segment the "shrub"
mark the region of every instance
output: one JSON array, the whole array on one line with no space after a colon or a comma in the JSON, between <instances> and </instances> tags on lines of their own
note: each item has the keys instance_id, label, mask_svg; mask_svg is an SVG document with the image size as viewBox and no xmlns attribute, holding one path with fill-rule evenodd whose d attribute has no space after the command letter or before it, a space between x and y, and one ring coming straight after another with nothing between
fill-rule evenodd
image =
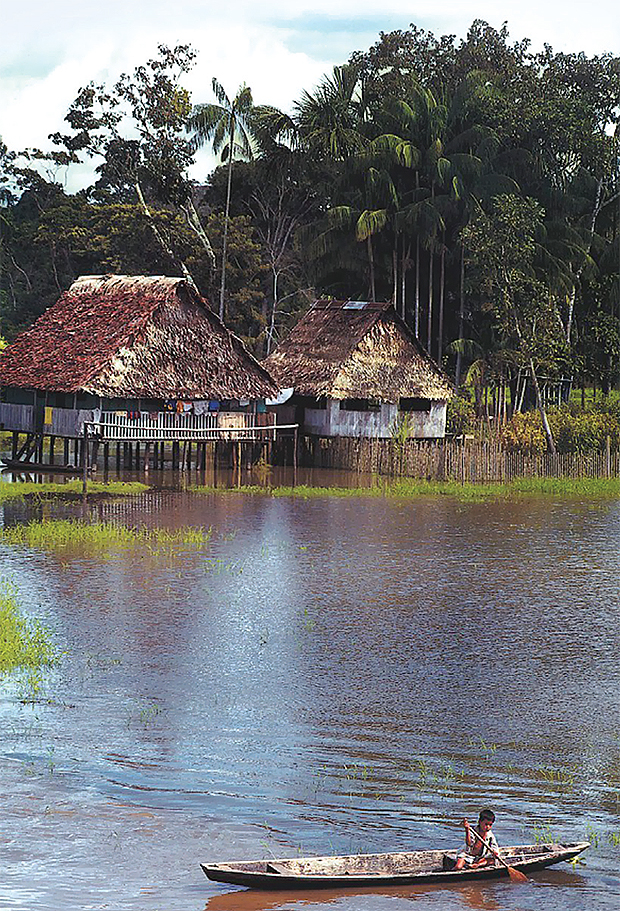
<instances>
[{"instance_id":1,"label":"shrub","mask_svg":"<svg viewBox=\"0 0 620 911\"><path fill-rule=\"evenodd\" d=\"M468 399L462 396L458 396L447 403L446 436L459 436L473 432L476 425L476 419L475 408L472 402Z\"/></svg>"},{"instance_id":2,"label":"shrub","mask_svg":"<svg viewBox=\"0 0 620 911\"><path fill-rule=\"evenodd\" d=\"M541 454L545 452L547 444L541 418L539 412L530 411L515 414L501 429L501 439L507 449L511 451L519 452L529 455Z\"/></svg>"},{"instance_id":3,"label":"shrub","mask_svg":"<svg viewBox=\"0 0 620 911\"><path fill-rule=\"evenodd\" d=\"M620 420L612 412L591 409L579 412L566 406L548 411L548 418L558 452L563 453L579 452L584 453L604 450L609 436L612 449L617 450L620 445ZM540 415L536 410L517 414L502 427L502 439L507 449L531 455L540 454L546 451L546 440Z\"/></svg>"}]
</instances>

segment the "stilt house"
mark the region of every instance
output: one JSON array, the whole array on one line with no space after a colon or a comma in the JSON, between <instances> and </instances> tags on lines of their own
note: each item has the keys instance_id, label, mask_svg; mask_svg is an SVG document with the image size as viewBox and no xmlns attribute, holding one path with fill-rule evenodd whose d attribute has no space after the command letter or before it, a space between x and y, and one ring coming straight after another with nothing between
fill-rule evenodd
<instances>
[{"instance_id":1,"label":"stilt house","mask_svg":"<svg viewBox=\"0 0 620 911\"><path fill-rule=\"evenodd\" d=\"M240 340L227 330L195 288L182 278L104 275L79 277L69 289L0 355L0 425L6 430L26 434L26 442L16 457L30 459L44 436L69 440L81 437L85 422L93 424L98 438L119 440L212 439L221 427L256 424L256 413L265 411L264 399L277 394L278 388L267 371L245 348Z\"/></svg>"},{"instance_id":2,"label":"stilt house","mask_svg":"<svg viewBox=\"0 0 620 911\"><path fill-rule=\"evenodd\" d=\"M303 434L324 437L339 436L389 438L401 420L406 419L410 438L439 438L445 435L447 401L456 394L448 377L424 351L413 334L391 304L350 301L318 300L271 355L263 363L280 387L292 389L293 394L287 403L278 406L278 420L296 420Z\"/></svg>"}]
</instances>

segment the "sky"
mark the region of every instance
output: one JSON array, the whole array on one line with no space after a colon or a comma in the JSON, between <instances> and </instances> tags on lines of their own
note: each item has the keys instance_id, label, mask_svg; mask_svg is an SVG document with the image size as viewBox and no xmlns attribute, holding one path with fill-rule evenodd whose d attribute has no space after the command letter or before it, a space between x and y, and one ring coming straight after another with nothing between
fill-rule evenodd
<instances>
[{"instance_id":1,"label":"sky","mask_svg":"<svg viewBox=\"0 0 620 911\"><path fill-rule=\"evenodd\" d=\"M91 81L113 83L119 76L156 55L158 44L190 43L198 53L197 65L184 81L195 103L212 101L211 80L215 75L231 97L243 82L251 87L255 104L270 103L288 111L302 89L311 90L334 65L344 63L354 50L366 50L378 39L379 33L408 28L411 22L438 35L453 34L463 38L474 19L483 19L498 30L506 20L513 41L529 38L535 50L548 43L557 51L597 54L607 51L620 55L620 14L617 0L599 0L595 5L573 0L416 0L254 0L23 0L0 0L0 136L11 150L28 147L49 148L48 134L63 129L63 117L80 88ZM205 158L198 167L211 167ZM79 173L69 179L79 182Z\"/></svg>"}]
</instances>

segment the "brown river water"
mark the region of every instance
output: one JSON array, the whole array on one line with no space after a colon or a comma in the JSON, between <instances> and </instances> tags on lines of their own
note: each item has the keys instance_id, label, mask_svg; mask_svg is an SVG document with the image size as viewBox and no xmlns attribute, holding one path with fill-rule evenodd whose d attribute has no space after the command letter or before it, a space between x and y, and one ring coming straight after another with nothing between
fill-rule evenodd
<instances>
[{"instance_id":1,"label":"brown river water","mask_svg":"<svg viewBox=\"0 0 620 911\"><path fill-rule=\"evenodd\" d=\"M87 517L153 527L212 526L209 545L97 555L0 545L1 576L16 583L25 611L44 620L64 654L59 665L45 675L45 700L22 706L17 681L0 683L0 908L4 911L382 911L595 911L620 907L620 502L543 499L465 504L451 499L283 498L222 492L201 496L179 489L161 489L130 501L88 504ZM507 880L474 885L413 887L349 892L256 892L210 883L198 862L303 855L459 847L463 837L458 821L487 805L495 809L499 845L549 839L593 842L582 863L551 868L520 887ZM0 509L5 526L45 517L81 516L80 504L4 504ZM358 482L338 474L338 484Z\"/></svg>"}]
</instances>

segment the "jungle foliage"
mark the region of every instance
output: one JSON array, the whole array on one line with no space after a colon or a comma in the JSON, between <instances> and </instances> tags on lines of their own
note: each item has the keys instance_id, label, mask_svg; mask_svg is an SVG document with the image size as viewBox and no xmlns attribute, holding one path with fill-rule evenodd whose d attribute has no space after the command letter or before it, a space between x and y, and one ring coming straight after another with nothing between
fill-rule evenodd
<instances>
[{"instance_id":1,"label":"jungle foliage","mask_svg":"<svg viewBox=\"0 0 620 911\"><path fill-rule=\"evenodd\" d=\"M266 353L316 296L392 301L430 354L451 372L458 385L469 384L481 415L491 387L510 412L524 409L562 378L608 390L620 377L620 200L619 149L620 57L533 51L528 40L512 41L508 31L475 20L465 37L438 36L417 27L380 35L374 46L353 56L297 99L289 112L254 103L249 86L230 95L213 79L214 100L192 100L183 83L197 56L191 46L160 47L156 56L109 86L90 84L80 89L49 151L0 149L0 333L9 339L57 298L77 275L109 272L186 275L258 355ZM220 154L221 165L198 181L193 177L196 150L206 143ZM67 172L86 164L95 174L92 185L72 195L63 188Z\"/></svg>"}]
</instances>

